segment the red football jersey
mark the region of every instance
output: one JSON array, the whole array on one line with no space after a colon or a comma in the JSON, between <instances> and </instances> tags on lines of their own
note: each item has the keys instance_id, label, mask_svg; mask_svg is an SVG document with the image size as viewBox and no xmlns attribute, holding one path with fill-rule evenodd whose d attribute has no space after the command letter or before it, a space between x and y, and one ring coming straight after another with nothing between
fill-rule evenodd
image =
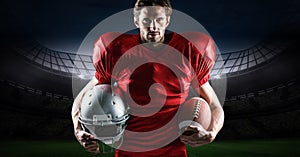
<instances>
[{"instance_id":1,"label":"red football jersey","mask_svg":"<svg viewBox=\"0 0 300 157\"><path fill-rule=\"evenodd\" d=\"M210 76L209 73L214 64L216 56L216 52L213 40L208 36L202 33L190 32L179 34L173 32L165 35L165 44L156 49L149 48L146 44L141 44L139 34L134 35L130 34L112 33L107 33L101 36L95 44L93 58L94 65L96 69L95 75L100 84L112 84L115 92L121 95L121 96L130 107L130 118L124 134L124 140L121 148L116 151L116 156L186 156L185 145L178 139L179 135L176 118L176 114L180 104L184 102L188 96L191 87L200 86L208 81Z\"/></svg>"}]
</instances>

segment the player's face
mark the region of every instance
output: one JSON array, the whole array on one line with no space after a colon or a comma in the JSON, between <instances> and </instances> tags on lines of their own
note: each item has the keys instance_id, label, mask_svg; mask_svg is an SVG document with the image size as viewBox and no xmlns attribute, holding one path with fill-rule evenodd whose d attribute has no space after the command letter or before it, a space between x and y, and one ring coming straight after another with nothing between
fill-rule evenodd
<instances>
[{"instance_id":1,"label":"player's face","mask_svg":"<svg viewBox=\"0 0 300 157\"><path fill-rule=\"evenodd\" d=\"M140 15L136 18L135 19L135 25L139 28L142 41L143 42L163 42L166 28L168 26L170 17L166 17L166 13L164 8L159 6L154 6L156 7L145 7L141 9Z\"/></svg>"}]
</instances>

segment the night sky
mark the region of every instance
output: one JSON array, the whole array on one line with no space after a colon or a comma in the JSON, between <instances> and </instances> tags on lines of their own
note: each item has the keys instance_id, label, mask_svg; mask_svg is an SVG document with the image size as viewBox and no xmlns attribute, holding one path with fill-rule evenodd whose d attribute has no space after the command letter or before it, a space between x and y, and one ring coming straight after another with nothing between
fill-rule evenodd
<instances>
[{"instance_id":1,"label":"night sky","mask_svg":"<svg viewBox=\"0 0 300 157\"><path fill-rule=\"evenodd\" d=\"M58 1L52 0L1 0L1 38L10 38L22 35L37 41L52 49L71 52L76 52L82 41L91 29L104 19L111 15L130 8L134 5L135 0L111 0L107 1L93 0L62 0ZM181 11L192 17L204 26L215 40L221 52L233 51L247 48L266 38L271 35L278 33L280 29L284 28L296 14L299 15L298 7L299 2L295 0L228 0L224 1L218 0L203 1L195 0L190 0L186 1L180 0L171 1L174 9Z\"/></svg>"}]
</instances>

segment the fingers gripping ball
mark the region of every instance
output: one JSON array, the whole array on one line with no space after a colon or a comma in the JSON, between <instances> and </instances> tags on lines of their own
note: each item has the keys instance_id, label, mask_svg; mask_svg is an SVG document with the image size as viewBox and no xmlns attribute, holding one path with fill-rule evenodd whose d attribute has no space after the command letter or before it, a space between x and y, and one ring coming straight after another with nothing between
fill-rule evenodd
<instances>
[{"instance_id":1,"label":"fingers gripping ball","mask_svg":"<svg viewBox=\"0 0 300 157\"><path fill-rule=\"evenodd\" d=\"M206 131L210 125L211 121L211 111L209 106L207 102L203 99L199 97L194 97L182 104L179 109L178 124L180 132L180 134L187 134L185 135L192 134L188 132L187 133L186 128L191 125L195 125L195 121L197 126L198 125L200 124Z\"/></svg>"}]
</instances>

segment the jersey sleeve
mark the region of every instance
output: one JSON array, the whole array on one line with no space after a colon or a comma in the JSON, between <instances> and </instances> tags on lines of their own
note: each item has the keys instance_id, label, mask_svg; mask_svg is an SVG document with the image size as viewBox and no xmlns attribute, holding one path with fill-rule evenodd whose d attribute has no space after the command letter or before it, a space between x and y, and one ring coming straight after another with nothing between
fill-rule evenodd
<instances>
[{"instance_id":1,"label":"jersey sleeve","mask_svg":"<svg viewBox=\"0 0 300 157\"><path fill-rule=\"evenodd\" d=\"M195 53L192 60L192 65L195 71L196 77L193 82L192 81L194 88L198 83L198 86L200 86L207 82L210 78L210 73L214 65L216 57L216 50L214 42L210 37L206 36L206 39L198 42L193 42L194 48L192 48L199 52L197 53Z\"/></svg>"},{"instance_id":2,"label":"jersey sleeve","mask_svg":"<svg viewBox=\"0 0 300 157\"><path fill-rule=\"evenodd\" d=\"M110 52L109 46L111 46L111 43L121 34L116 32L110 32L112 33L107 33L102 35L95 43L94 45L93 56L93 62L96 72L95 71L95 76L99 83L102 84L107 84L111 83L112 66L112 56Z\"/></svg>"},{"instance_id":3,"label":"jersey sleeve","mask_svg":"<svg viewBox=\"0 0 300 157\"><path fill-rule=\"evenodd\" d=\"M93 62L96 72L95 71L95 76L99 83L102 84L106 84L110 83L110 78L111 76L109 71L107 55L108 54L107 50L104 45L102 37L100 37L96 42L94 46L93 55Z\"/></svg>"}]
</instances>

